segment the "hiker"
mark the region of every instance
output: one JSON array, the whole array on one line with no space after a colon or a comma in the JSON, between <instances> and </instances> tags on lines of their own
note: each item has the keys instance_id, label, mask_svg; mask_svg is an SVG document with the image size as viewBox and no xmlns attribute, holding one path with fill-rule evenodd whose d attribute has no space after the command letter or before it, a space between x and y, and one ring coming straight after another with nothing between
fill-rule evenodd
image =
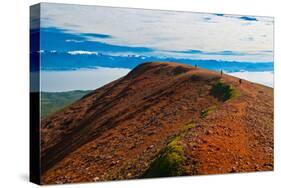
<instances>
[{"instance_id":1,"label":"hiker","mask_svg":"<svg viewBox=\"0 0 281 188\"><path fill-rule=\"evenodd\" d=\"M197 68L197 64L195 64L195 68Z\"/></svg>"},{"instance_id":2,"label":"hiker","mask_svg":"<svg viewBox=\"0 0 281 188\"><path fill-rule=\"evenodd\" d=\"M242 82L242 79L239 79L239 84L243 83Z\"/></svg>"},{"instance_id":3,"label":"hiker","mask_svg":"<svg viewBox=\"0 0 281 188\"><path fill-rule=\"evenodd\" d=\"M220 72L222 78L223 73L222 69Z\"/></svg>"}]
</instances>

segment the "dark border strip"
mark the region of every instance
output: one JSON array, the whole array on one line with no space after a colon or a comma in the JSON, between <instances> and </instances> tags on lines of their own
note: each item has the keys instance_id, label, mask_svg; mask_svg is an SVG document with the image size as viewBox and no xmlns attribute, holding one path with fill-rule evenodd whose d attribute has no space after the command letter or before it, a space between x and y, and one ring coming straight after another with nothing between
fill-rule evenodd
<instances>
[{"instance_id":1,"label":"dark border strip","mask_svg":"<svg viewBox=\"0 0 281 188\"><path fill-rule=\"evenodd\" d=\"M29 181L37 184L41 184L41 176L40 153L40 52L39 54L40 48L40 4L30 6L30 96L29 94L30 100L30 106L29 110L30 114L30 130L29 128L30 133L29 154L30 154L29 161L29 168L30 174ZM34 27L36 29L34 32Z\"/></svg>"}]
</instances>

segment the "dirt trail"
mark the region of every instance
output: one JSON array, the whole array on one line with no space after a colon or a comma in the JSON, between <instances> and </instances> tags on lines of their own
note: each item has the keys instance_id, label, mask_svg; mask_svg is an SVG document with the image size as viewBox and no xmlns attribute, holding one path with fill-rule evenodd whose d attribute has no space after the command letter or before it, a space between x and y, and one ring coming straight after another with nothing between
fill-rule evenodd
<instances>
[{"instance_id":1,"label":"dirt trail","mask_svg":"<svg viewBox=\"0 0 281 188\"><path fill-rule=\"evenodd\" d=\"M265 93L263 87L253 88L252 84L248 82L242 84L235 86L242 92L241 96L236 99L228 101L219 107L216 112L203 119L198 121L198 126L191 131L196 134L196 136L189 134L184 140L186 147L186 154L196 167L190 168L190 163L186 167L189 174L213 174L233 172L245 172L258 171L273 170L273 136L272 117L273 111L272 101L266 101L271 94ZM265 111L261 111L262 105L266 105L269 107L267 114ZM252 116L255 118L263 117L265 121L260 121L254 120Z\"/></svg>"}]
</instances>

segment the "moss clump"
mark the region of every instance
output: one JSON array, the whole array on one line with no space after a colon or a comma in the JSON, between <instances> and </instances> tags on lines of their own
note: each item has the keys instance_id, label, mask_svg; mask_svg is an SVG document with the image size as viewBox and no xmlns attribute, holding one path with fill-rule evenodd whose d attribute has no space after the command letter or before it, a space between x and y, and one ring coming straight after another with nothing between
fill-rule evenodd
<instances>
[{"instance_id":1,"label":"moss clump","mask_svg":"<svg viewBox=\"0 0 281 188\"><path fill-rule=\"evenodd\" d=\"M214 105L212 106L211 106L206 109L201 111L200 116L202 118L203 118L215 111L217 107Z\"/></svg>"},{"instance_id":2,"label":"moss clump","mask_svg":"<svg viewBox=\"0 0 281 188\"><path fill-rule=\"evenodd\" d=\"M221 82L222 81L217 81L213 86L210 93L215 97L222 101L226 101L233 98L240 96L240 95L239 91L235 90L232 86Z\"/></svg>"},{"instance_id":3,"label":"moss clump","mask_svg":"<svg viewBox=\"0 0 281 188\"><path fill-rule=\"evenodd\" d=\"M196 124L192 121L184 125L182 129L181 128L181 133L184 135L186 135L190 129L197 127L196 126Z\"/></svg>"},{"instance_id":4,"label":"moss clump","mask_svg":"<svg viewBox=\"0 0 281 188\"><path fill-rule=\"evenodd\" d=\"M176 137L162 150L160 156L152 163L150 167L145 174L144 177L161 177L178 176L183 175L184 171L183 166L185 159L184 153L184 149L180 142L180 137Z\"/></svg>"}]
</instances>

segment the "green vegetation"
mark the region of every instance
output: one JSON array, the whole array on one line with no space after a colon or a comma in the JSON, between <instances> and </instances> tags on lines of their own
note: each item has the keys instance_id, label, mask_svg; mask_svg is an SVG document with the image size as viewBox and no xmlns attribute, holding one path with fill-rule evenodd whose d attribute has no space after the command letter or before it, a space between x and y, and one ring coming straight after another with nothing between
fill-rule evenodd
<instances>
[{"instance_id":1,"label":"green vegetation","mask_svg":"<svg viewBox=\"0 0 281 188\"><path fill-rule=\"evenodd\" d=\"M182 128L181 132L183 133L181 133L182 135L183 136L188 133L189 130L196 127L196 125L193 121L188 123Z\"/></svg>"},{"instance_id":2,"label":"green vegetation","mask_svg":"<svg viewBox=\"0 0 281 188\"><path fill-rule=\"evenodd\" d=\"M215 111L217 108L214 104L213 106L211 106L206 109L201 111L200 117L203 118Z\"/></svg>"},{"instance_id":3,"label":"green vegetation","mask_svg":"<svg viewBox=\"0 0 281 188\"><path fill-rule=\"evenodd\" d=\"M233 98L240 96L240 95L239 91L235 90L232 86L221 82L222 81L220 81L216 82L215 86L214 84L211 90L211 95L212 95L222 101L226 101Z\"/></svg>"},{"instance_id":4,"label":"green vegetation","mask_svg":"<svg viewBox=\"0 0 281 188\"><path fill-rule=\"evenodd\" d=\"M41 118L44 118L48 116L69 105L82 97L89 93L91 91L87 91L75 90L77 91L61 92L42 92L41 95Z\"/></svg>"},{"instance_id":5,"label":"green vegetation","mask_svg":"<svg viewBox=\"0 0 281 188\"><path fill-rule=\"evenodd\" d=\"M192 121L190 122L185 124L181 130L179 131L178 135L171 139L168 143L160 152L158 156L152 163L148 169L146 171L143 176L144 178L161 177L179 176L187 174L186 173L186 169L183 167L187 164L192 164L192 166L194 166L194 162L190 159L186 158L185 153L184 146L182 142L182 140L187 134L191 134L190 129L196 128L196 124Z\"/></svg>"},{"instance_id":6,"label":"green vegetation","mask_svg":"<svg viewBox=\"0 0 281 188\"><path fill-rule=\"evenodd\" d=\"M176 137L162 150L160 155L152 164L148 170L145 176L146 177L161 177L178 176L183 175L184 171L183 166L185 160L184 149L180 142L180 137Z\"/></svg>"}]
</instances>

